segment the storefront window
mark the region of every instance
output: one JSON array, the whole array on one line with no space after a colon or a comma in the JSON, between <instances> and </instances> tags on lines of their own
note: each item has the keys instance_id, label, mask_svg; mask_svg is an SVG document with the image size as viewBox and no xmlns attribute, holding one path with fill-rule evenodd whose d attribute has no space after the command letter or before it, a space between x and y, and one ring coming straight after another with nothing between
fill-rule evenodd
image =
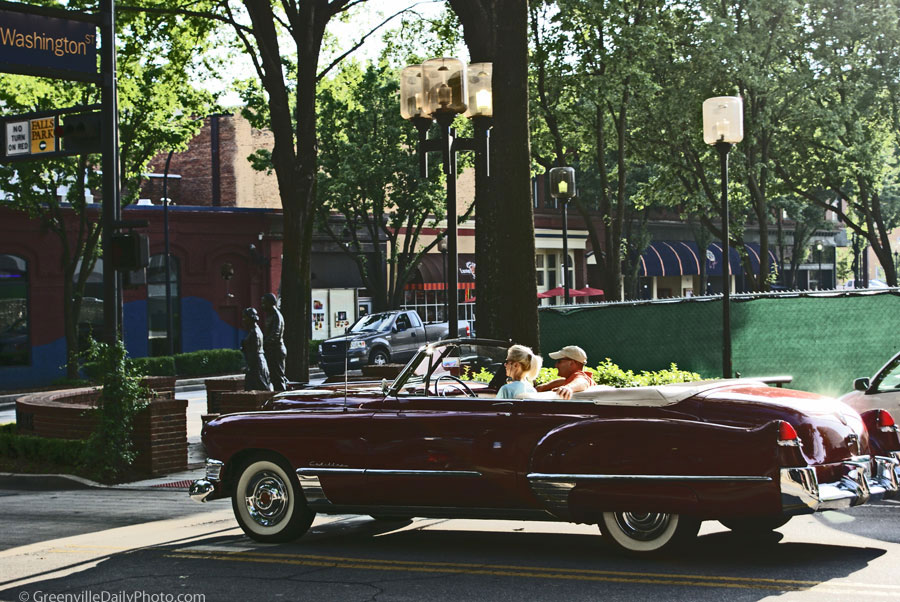
<instances>
[{"instance_id":1,"label":"storefront window","mask_svg":"<svg viewBox=\"0 0 900 602\"><path fill-rule=\"evenodd\" d=\"M165 254L151 255L149 266L147 270L147 298L149 353L152 356L168 355L166 286L165 272ZM175 353L179 353L181 348L180 294L179 279L180 271L178 258L170 255L170 291L172 299L172 348Z\"/></svg>"},{"instance_id":2,"label":"storefront window","mask_svg":"<svg viewBox=\"0 0 900 602\"><path fill-rule=\"evenodd\" d=\"M18 366L30 364L30 328L28 308L28 271L26 261L20 257L8 254L0 254L0 366Z\"/></svg>"}]
</instances>

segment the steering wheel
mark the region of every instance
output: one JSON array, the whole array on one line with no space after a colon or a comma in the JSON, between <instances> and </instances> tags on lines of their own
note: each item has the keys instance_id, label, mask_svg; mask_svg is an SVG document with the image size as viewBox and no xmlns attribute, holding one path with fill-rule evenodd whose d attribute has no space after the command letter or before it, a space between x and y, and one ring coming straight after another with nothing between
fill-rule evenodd
<instances>
[{"instance_id":1,"label":"steering wheel","mask_svg":"<svg viewBox=\"0 0 900 602\"><path fill-rule=\"evenodd\" d=\"M436 379L434 383L435 396L446 396L446 394L439 389L439 384L443 378L453 382L449 383L455 388L464 392L470 397L476 397L473 391L459 378L450 374L443 374Z\"/></svg>"}]
</instances>

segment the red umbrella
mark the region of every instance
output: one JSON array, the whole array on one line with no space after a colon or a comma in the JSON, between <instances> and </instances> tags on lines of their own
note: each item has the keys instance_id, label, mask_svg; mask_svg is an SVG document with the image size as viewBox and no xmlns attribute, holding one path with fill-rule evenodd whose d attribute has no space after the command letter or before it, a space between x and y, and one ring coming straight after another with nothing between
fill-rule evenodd
<instances>
[{"instance_id":1,"label":"red umbrella","mask_svg":"<svg viewBox=\"0 0 900 602\"><path fill-rule=\"evenodd\" d=\"M604 295L604 291L602 289L598 289L588 286L581 289L579 289L579 293L588 296L600 296Z\"/></svg>"},{"instance_id":2,"label":"red umbrella","mask_svg":"<svg viewBox=\"0 0 900 602\"><path fill-rule=\"evenodd\" d=\"M547 291L536 294L538 298L546 298L551 297L564 296L565 292L563 287L557 287ZM585 296L587 293L582 292L576 289L570 289L569 292L570 297Z\"/></svg>"}]
</instances>

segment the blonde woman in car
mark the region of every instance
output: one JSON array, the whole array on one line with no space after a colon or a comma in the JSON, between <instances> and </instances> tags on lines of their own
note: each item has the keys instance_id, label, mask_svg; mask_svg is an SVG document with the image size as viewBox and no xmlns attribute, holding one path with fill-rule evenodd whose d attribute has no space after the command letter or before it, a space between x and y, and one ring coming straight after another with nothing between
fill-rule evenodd
<instances>
[{"instance_id":1,"label":"blonde woman in car","mask_svg":"<svg viewBox=\"0 0 900 602\"><path fill-rule=\"evenodd\" d=\"M532 382L539 372L542 364L542 358L534 353L529 347L517 344L510 347L507 353L507 359L504 363L505 371L510 382L502 386L498 391L497 398L514 399L521 393L535 392Z\"/></svg>"}]
</instances>

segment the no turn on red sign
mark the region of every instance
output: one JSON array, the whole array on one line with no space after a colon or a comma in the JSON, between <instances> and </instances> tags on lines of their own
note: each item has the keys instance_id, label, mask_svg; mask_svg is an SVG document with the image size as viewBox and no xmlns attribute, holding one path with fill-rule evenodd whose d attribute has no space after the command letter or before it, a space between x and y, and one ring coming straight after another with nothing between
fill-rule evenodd
<instances>
[{"instance_id":1,"label":"no turn on red sign","mask_svg":"<svg viewBox=\"0 0 900 602\"><path fill-rule=\"evenodd\" d=\"M56 133L56 117L43 117L21 121L8 121L5 125L5 156L10 157L16 156L37 155L55 152L58 148Z\"/></svg>"}]
</instances>

